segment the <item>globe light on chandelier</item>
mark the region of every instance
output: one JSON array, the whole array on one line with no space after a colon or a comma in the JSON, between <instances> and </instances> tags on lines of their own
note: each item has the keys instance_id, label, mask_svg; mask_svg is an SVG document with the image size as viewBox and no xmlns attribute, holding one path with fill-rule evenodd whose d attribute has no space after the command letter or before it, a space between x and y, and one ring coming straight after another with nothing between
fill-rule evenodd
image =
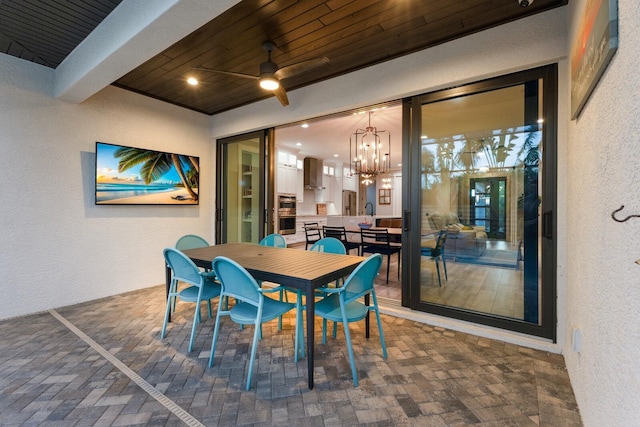
<instances>
[{"instance_id":1,"label":"globe light on chandelier","mask_svg":"<svg viewBox=\"0 0 640 427\"><path fill-rule=\"evenodd\" d=\"M369 112L369 125L364 129L358 129L350 136L350 165L352 169L352 174L357 174L360 178L360 182L365 185L370 185L375 182L376 175L383 174L389 172L390 158L390 151L391 139L390 132L386 130L379 130L375 127L371 125L371 116L373 112Z\"/></svg>"}]
</instances>

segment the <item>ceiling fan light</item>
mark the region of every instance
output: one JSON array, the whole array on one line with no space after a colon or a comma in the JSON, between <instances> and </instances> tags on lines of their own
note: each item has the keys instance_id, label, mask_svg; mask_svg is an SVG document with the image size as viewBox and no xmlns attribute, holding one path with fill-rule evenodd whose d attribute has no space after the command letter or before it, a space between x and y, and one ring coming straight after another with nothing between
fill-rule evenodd
<instances>
[{"instance_id":1,"label":"ceiling fan light","mask_svg":"<svg viewBox=\"0 0 640 427\"><path fill-rule=\"evenodd\" d=\"M270 90L272 91L278 89L280 85L278 80L272 77L266 77L260 79L260 87L266 90Z\"/></svg>"}]
</instances>

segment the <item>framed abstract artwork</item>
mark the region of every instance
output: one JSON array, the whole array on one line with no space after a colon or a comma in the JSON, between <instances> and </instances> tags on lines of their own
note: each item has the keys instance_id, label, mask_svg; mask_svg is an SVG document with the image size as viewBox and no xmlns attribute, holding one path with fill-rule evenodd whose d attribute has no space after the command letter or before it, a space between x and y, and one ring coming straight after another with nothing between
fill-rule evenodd
<instances>
[{"instance_id":1,"label":"framed abstract artwork","mask_svg":"<svg viewBox=\"0 0 640 427\"><path fill-rule=\"evenodd\" d=\"M617 0L587 0L582 19L571 51L571 119L577 119L618 47L618 13Z\"/></svg>"}]
</instances>

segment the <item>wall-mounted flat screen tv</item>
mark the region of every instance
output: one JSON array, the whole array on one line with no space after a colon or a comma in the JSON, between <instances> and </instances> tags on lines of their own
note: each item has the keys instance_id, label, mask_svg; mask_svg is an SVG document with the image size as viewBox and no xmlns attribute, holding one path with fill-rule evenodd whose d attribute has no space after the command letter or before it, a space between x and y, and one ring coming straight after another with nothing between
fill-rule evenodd
<instances>
[{"instance_id":1,"label":"wall-mounted flat screen tv","mask_svg":"<svg viewBox=\"0 0 640 427\"><path fill-rule=\"evenodd\" d=\"M197 205L199 189L199 157L112 144L96 142L96 170L95 203L99 205L121 205L126 204L149 205Z\"/></svg>"}]
</instances>

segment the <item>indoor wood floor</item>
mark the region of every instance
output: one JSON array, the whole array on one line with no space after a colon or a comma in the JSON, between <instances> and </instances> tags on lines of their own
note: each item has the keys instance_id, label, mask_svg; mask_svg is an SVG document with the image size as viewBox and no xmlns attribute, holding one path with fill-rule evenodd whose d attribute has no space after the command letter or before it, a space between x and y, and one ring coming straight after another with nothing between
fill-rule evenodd
<instances>
[{"instance_id":1,"label":"indoor wood floor","mask_svg":"<svg viewBox=\"0 0 640 427\"><path fill-rule=\"evenodd\" d=\"M508 268L470 264L449 259L447 263L448 280L445 280L441 264L442 286L438 286L437 276L434 261L427 257L422 257L421 299L426 302L456 307L486 313L518 319L522 319L524 315L522 269ZM392 256L389 273L389 282L386 284L386 276L387 260L385 256L379 274L375 281L376 294L380 297L401 301L401 282L398 278L398 267L397 256ZM494 247L500 248L501 243L504 247L504 242L491 242ZM305 249L303 244L297 244L290 247Z\"/></svg>"}]
</instances>

